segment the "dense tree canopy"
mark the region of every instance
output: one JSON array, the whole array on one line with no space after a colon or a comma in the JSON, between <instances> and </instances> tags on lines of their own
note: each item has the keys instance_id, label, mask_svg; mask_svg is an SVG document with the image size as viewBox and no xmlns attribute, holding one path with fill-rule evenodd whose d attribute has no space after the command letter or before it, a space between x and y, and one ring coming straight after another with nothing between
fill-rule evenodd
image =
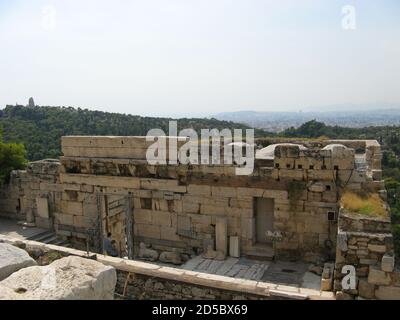
<instances>
[{"instance_id":1,"label":"dense tree canopy","mask_svg":"<svg viewBox=\"0 0 400 320\"><path fill-rule=\"evenodd\" d=\"M60 138L65 135L119 135L123 136L146 135L150 129L160 128L168 135L168 122L174 119L145 117L104 112L70 107L39 107L32 104L29 106L8 106L0 112L0 126L3 131L3 138L6 143L0 142L0 182L6 180L11 170L23 168L25 164L25 148L29 160L37 160L47 158L57 158L61 155ZM400 127L392 126L357 128L347 128L336 126L328 126L313 119L298 128L290 128L277 135L285 137L312 138L325 137L333 139L377 139L383 146L383 167L388 193L388 199L391 206L395 234L395 238L399 242L397 248L400 250ZM198 133L202 129L247 129L248 126L226 121L221 121L214 119L186 119L178 119L179 130L186 128L194 128ZM256 130L256 136L277 136L262 130Z\"/></svg>"},{"instance_id":2,"label":"dense tree canopy","mask_svg":"<svg viewBox=\"0 0 400 320\"><path fill-rule=\"evenodd\" d=\"M161 129L168 134L168 130L169 118L155 118L104 112L70 107L44 107L8 106L0 112L0 125L4 129L4 141L24 143L27 151L28 160L36 160L59 157L61 153L60 138L66 135L108 135L125 136L146 135L149 130L154 128ZM186 118L178 120L178 129L194 128L198 133L202 129L211 129L215 128L220 130L225 128L246 129L248 126L227 121L221 121L214 119L199 119ZM256 129L256 135L266 135L264 131Z\"/></svg>"},{"instance_id":3,"label":"dense tree canopy","mask_svg":"<svg viewBox=\"0 0 400 320\"><path fill-rule=\"evenodd\" d=\"M4 143L0 134L0 184L7 183L9 179L10 173L13 170L20 169L24 169L26 165L27 161L25 157L26 153L24 146L22 144L12 143Z\"/></svg>"}]
</instances>

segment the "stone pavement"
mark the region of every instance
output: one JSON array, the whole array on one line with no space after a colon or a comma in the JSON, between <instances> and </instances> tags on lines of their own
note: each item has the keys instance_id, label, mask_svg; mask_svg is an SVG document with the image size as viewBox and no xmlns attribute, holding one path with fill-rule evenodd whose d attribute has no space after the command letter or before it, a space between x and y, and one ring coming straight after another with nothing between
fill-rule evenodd
<instances>
[{"instance_id":1,"label":"stone pavement","mask_svg":"<svg viewBox=\"0 0 400 320\"><path fill-rule=\"evenodd\" d=\"M320 291L321 277L314 274L308 271L310 264L298 262L275 261L277 262L251 260L245 257L239 258L231 258L221 261L206 259L201 256L197 256L181 266L182 269L226 276L235 278L268 282L284 286L291 286L297 288L305 288Z\"/></svg>"},{"instance_id":2,"label":"stone pavement","mask_svg":"<svg viewBox=\"0 0 400 320\"><path fill-rule=\"evenodd\" d=\"M35 227L28 227L20 225L19 226L15 220L6 219L4 218L0 218L0 234L6 236L22 240L31 238L44 232L47 230Z\"/></svg>"}]
</instances>

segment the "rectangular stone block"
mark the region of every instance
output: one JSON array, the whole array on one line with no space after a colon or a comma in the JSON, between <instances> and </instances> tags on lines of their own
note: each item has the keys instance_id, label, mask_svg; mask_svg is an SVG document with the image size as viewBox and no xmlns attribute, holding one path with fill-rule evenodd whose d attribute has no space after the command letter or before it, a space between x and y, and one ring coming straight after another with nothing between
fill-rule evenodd
<instances>
[{"instance_id":1,"label":"rectangular stone block","mask_svg":"<svg viewBox=\"0 0 400 320\"><path fill-rule=\"evenodd\" d=\"M86 185L84 184L82 185L81 186L81 190L82 192L93 193L94 189L94 186L90 185Z\"/></svg>"},{"instance_id":2,"label":"rectangular stone block","mask_svg":"<svg viewBox=\"0 0 400 320\"><path fill-rule=\"evenodd\" d=\"M230 207L241 208L252 209L253 207L253 201L252 197L251 200L242 200L234 198L232 198L231 200L230 198L229 205Z\"/></svg>"},{"instance_id":3,"label":"rectangular stone block","mask_svg":"<svg viewBox=\"0 0 400 320\"><path fill-rule=\"evenodd\" d=\"M400 287L395 287L387 286L389 287L384 286L380 286L375 292L375 295L377 299L382 300L400 300Z\"/></svg>"},{"instance_id":4,"label":"rectangular stone block","mask_svg":"<svg viewBox=\"0 0 400 320\"><path fill-rule=\"evenodd\" d=\"M362 298L369 299L374 299L375 285L368 283L369 282L365 279L359 279L358 286L358 290L359 294Z\"/></svg>"},{"instance_id":5,"label":"rectangular stone block","mask_svg":"<svg viewBox=\"0 0 400 320\"><path fill-rule=\"evenodd\" d=\"M52 219L43 218L39 217L36 217L35 220L36 227L46 229L51 229L53 225L52 223Z\"/></svg>"},{"instance_id":6,"label":"rectangular stone block","mask_svg":"<svg viewBox=\"0 0 400 320\"><path fill-rule=\"evenodd\" d=\"M37 213L40 218L48 219L49 217L49 212L48 199L43 197L37 197L36 199Z\"/></svg>"},{"instance_id":7,"label":"rectangular stone block","mask_svg":"<svg viewBox=\"0 0 400 320\"><path fill-rule=\"evenodd\" d=\"M230 236L229 241L229 254L231 257L240 258L240 244L239 237L237 236Z\"/></svg>"},{"instance_id":8,"label":"rectangular stone block","mask_svg":"<svg viewBox=\"0 0 400 320\"><path fill-rule=\"evenodd\" d=\"M395 264L395 260L394 256L388 255L385 254L382 258L381 265L381 267L382 271L389 272L393 272Z\"/></svg>"},{"instance_id":9,"label":"rectangular stone block","mask_svg":"<svg viewBox=\"0 0 400 320\"><path fill-rule=\"evenodd\" d=\"M333 170L307 170L307 179L310 180L325 180L330 181L334 180L334 174Z\"/></svg>"},{"instance_id":10,"label":"rectangular stone block","mask_svg":"<svg viewBox=\"0 0 400 320\"><path fill-rule=\"evenodd\" d=\"M227 223L227 219L225 218L217 218L216 221L215 233L216 241L216 250L221 252L226 256L228 252L228 242Z\"/></svg>"},{"instance_id":11,"label":"rectangular stone block","mask_svg":"<svg viewBox=\"0 0 400 320\"><path fill-rule=\"evenodd\" d=\"M60 179L61 183L75 184L79 185L79 191L82 184L97 186L111 187L118 188L126 188L139 189L141 186L139 178L131 177L109 176L92 175L80 174L70 174L60 173Z\"/></svg>"},{"instance_id":12,"label":"rectangular stone block","mask_svg":"<svg viewBox=\"0 0 400 320\"><path fill-rule=\"evenodd\" d=\"M168 227L162 226L161 229L161 238L162 240L177 241L181 241L181 239L177 233L177 229L172 227Z\"/></svg>"},{"instance_id":13,"label":"rectangular stone block","mask_svg":"<svg viewBox=\"0 0 400 320\"><path fill-rule=\"evenodd\" d=\"M368 281L370 284L381 285L388 285L391 283L391 279L389 274L385 272L380 270L373 266L370 266L369 274L368 277Z\"/></svg>"},{"instance_id":14,"label":"rectangular stone block","mask_svg":"<svg viewBox=\"0 0 400 320\"><path fill-rule=\"evenodd\" d=\"M82 227L82 228L86 227L84 216L80 215L76 215L74 216L73 217L73 225L76 227Z\"/></svg>"},{"instance_id":15,"label":"rectangular stone block","mask_svg":"<svg viewBox=\"0 0 400 320\"><path fill-rule=\"evenodd\" d=\"M53 183L49 183L41 182L40 185L40 190L43 191L59 192L63 191L63 186L61 184Z\"/></svg>"},{"instance_id":16,"label":"rectangular stone block","mask_svg":"<svg viewBox=\"0 0 400 320\"><path fill-rule=\"evenodd\" d=\"M187 190L189 194L193 195L204 196L211 196L211 186L205 185L197 185L191 184L187 186Z\"/></svg>"},{"instance_id":17,"label":"rectangular stone block","mask_svg":"<svg viewBox=\"0 0 400 320\"><path fill-rule=\"evenodd\" d=\"M279 172L279 176L280 178L284 178L298 180L303 180L305 176L305 172L304 170L290 169L280 169Z\"/></svg>"},{"instance_id":18,"label":"rectangular stone block","mask_svg":"<svg viewBox=\"0 0 400 320\"><path fill-rule=\"evenodd\" d=\"M151 210L139 209L134 209L133 214L134 218L134 222L140 224L151 224L152 222L152 212Z\"/></svg>"},{"instance_id":19,"label":"rectangular stone block","mask_svg":"<svg viewBox=\"0 0 400 320\"><path fill-rule=\"evenodd\" d=\"M211 189L211 195L214 197L226 197L228 198L233 197L237 197L237 188L229 187L216 187L212 186Z\"/></svg>"},{"instance_id":20,"label":"rectangular stone block","mask_svg":"<svg viewBox=\"0 0 400 320\"><path fill-rule=\"evenodd\" d=\"M200 204L198 203L193 202L184 198L186 198L185 196L182 201L182 211L188 213L200 213Z\"/></svg>"},{"instance_id":21,"label":"rectangular stone block","mask_svg":"<svg viewBox=\"0 0 400 320\"><path fill-rule=\"evenodd\" d=\"M73 215L57 213L55 217L57 223L60 224L64 225L68 225L72 226L73 224Z\"/></svg>"},{"instance_id":22,"label":"rectangular stone block","mask_svg":"<svg viewBox=\"0 0 400 320\"><path fill-rule=\"evenodd\" d=\"M254 215L254 210L249 208L238 208L230 207L226 208L225 206L224 210L227 216L232 217L236 217L241 218L239 217L246 218L252 218Z\"/></svg>"},{"instance_id":23,"label":"rectangular stone block","mask_svg":"<svg viewBox=\"0 0 400 320\"><path fill-rule=\"evenodd\" d=\"M255 219L253 218L242 218L241 221L241 238L244 240L248 239L249 240L253 240L255 232Z\"/></svg>"},{"instance_id":24,"label":"rectangular stone block","mask_svg":"<svg viewBox=\"0 0 400 320\"><path fill-rule=\"evenodd\" d=\"M382 170L372 170L372 176L373 180L377 181L381 181L383 179L382 174Z\"/></svg>"},{"instance_id":25,"label":"rectangular stone block","mask_svg":"<svg viewBox=\"0 0 400 320\"><path fill-rule=\"evenodd\" d=\"M177 180L173 180L151 179L140 179L140 188L147 190L154 190L167 191L179 193L186 193L187 191L187 187L185 186L181 186Z\"/></svg>"},{"instance_id":26,"label":"rectangular stone block","mask_svg":"<svg viewBox=\"0 0 400 320\"><path fill-rule=\"evenodd\" d=\"M262 197L267 198L282 199L280 200L288 199L288 192L283 190L264 190L262 196Z\"/></svg>"},{"instance_id":27,"label":"rectangular stone block","mask_svg":"<svg viewBox=\"0 0 400 320\"><path fill-rule=\"evenodd\" d=\"M62 200L61 203L61 210L63 214L79 215L83 215L83 206L82 202L78 202L66 201Z\"/></svg>"},{"instance_id":28,"label":"rectangular stone block","mask_svg":"<svg viewBox=\"0 0 400 320\"><path fill-rule=\"evenodd\" d=\"M191 217L186 215L182 215L178 214L177 219L177 228L179 232L179 230L186 231L191 231L192 229L192 224Z\"/></svg>"},{"instance_id":29,"label":"rectangular stone block","mask_svg":"<svg viewBox=\"0 0 400 320\"><path fill-rule=\"evenodd\" d=\"M153 211L151 215L152 215L152 224L157 225L169 227L171 227L171 213L167 212L157 211Z\"/></svg>"},{"instance_id":30,"label":"rectangular stone block","mask_svg":"<svg viewBox=\"0 0 400 320\"><path fill-rule=\"evenodd\" d=\"M201 214L210 215L224 216L229 209L230 208L228 208L224 206L219 206L202 204L200 208L200 212Z\"/></svg>"},{"instance_id":31,"label":"rectangular stone block","mask_svg":"<svg viewBox=\"0 0 400 320\"><path fill-rule=\"evenodd\" d=\"M85 203L84 201L83 206L83 215L87 217L96 217L98 216L98 212L97 205L96 203Z\"/></svg>"},{"instance_id":32,"label":"rectangular stone block","mask_svg":"<svg viewBox=\"0 0 400 320\"><path fill-rule=\"evenodd\" d=\"M254 188L244 188L241 187L237 188L237 194L238 198L245 197L262 197L265 190L264 189Z\"/></svg>"},{"instance_id":33,"label":"rectangular stone block","mask_svg":"<svg viewBox=\"0 0 400 320\"><path fill-rule=\"evenodd\" d=\"M81 185L72 183L63 183L61 184L62 186L64 191L80 191L81 189Z\"/></svg>"},{"instance_id":34,"label":"rectangular stone block","mask_svg":"<svg viewBox=\"0 0 400 320\"><path fill-rule=\"evenodd\" d=\"M134 225L135 235L139 236L144 237L155 239L161 239L161 230L160 226L145 224L136 224Z\"/></svg>"},{"instance_id":35,"label":"rectangular stone block","mask_svg":"<svg viewBox=\"0 0 400 320\"><path fill-rule=\"evenodd\" d=\"M372 252L381 253L385 253L386 251L386 246L384 245L378 245L372 244L368 244L368 250Z\"/></svg>"}]
</instances>

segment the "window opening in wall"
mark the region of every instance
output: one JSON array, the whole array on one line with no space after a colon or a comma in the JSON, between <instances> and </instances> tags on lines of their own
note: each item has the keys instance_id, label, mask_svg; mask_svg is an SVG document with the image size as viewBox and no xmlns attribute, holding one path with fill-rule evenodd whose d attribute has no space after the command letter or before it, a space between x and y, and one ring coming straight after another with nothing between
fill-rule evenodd
<instances>
[{"instance_id":1,"label":"window opening in wall","mask_svg":"<svg viewBox=\"0 0 400 320\"><path fill-rule=\"evenodd\" d=\"M141 207L142 209L146 209L151 210L152 208L152 199L150 198L142 198L140 199L141 203Z\"/></svg>"}]
</instances>

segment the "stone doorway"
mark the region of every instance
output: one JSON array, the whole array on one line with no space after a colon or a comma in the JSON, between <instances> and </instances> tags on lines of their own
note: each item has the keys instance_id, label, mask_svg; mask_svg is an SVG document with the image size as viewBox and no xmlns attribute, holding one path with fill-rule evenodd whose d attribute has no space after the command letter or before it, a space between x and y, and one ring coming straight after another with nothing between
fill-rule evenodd
<instances>
[{"instance_id":1,"label":"stone doorway","mask_svg":"<svg viewBox=\"0 0 400 320\"><path fill-rule=\"evenodd\" d=\"M119 253L120 257L127 257L133 260L133 216L132 195L123 195L99 193L97 196L98 218L97 227L98 234L99 252L103 252L103 240L110 232L112 235L112 239L116 241L117 249Z\"/></svg>"},{"instance_id":2,"label":"stone doorway","mask_svg":"<svg viewBox=\"0 0 400 320\"><path fill-rule=\"evenodd\" d=\"M274 215L274 199L270 198L255 198L255 218L256 244L260 244L271 245L272 243L271 239L267 238L266 233L268 231L273 231Z\"/></svg>"}]
</instances>

